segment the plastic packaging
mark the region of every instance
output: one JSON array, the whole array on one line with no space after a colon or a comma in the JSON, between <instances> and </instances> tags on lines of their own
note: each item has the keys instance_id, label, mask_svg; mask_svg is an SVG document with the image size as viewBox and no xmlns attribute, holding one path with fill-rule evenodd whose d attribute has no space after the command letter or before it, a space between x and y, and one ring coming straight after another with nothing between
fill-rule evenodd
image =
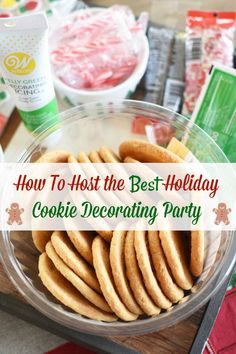
<instances>
[{"instance_id":1,"label":"plastic packaging","mask_svg":"<svg viewBox=\"0 0 236 354\"><path fill-rule=\"evenodd\" d=\"M233 53L234 47L233 43L236 24L236 17L235 12L215 12L193 11L189 11L187 16L186 33L187 31L186 46L186 67L185 84L184 101L182 113L189 116L193 111L202 86L205 82L208 73L212 64L216 63L226 65L232 67L233 63Z\"/></svg>"},{"instance_id":2,"label":"plastic packaging","mask_svg":"<svg viewBox=\"0 0 236 354\"><path fill-rule=\"evenodd\" d=\"M25 16L7 19L0 19L0 67L4 82L9 88L14 95L16 106L25 125L30 131L34 130L47 120L56 115L57 111L57 106L50 68L48 52L47 23L45 15L41 14L33 14L35 15Z\"/></svg>"},{"instance_id":3,"label":"plastic packaging","mask_svg":"<svg viewBox=\"0 0 236 354\"><path fill-rule=\"evenodd\" d=\"M108 9L98 11L87 9L63 24L57 33L57 38L51 38L51 45L53 49L51 52L51 60L55 74L65 84L75 89L96 90L108 89L118 85L129 77L137 65L140 47L139 46L139 34L145 30L147 19L143 12L138 21L135 21L134 15L128 7L116 5Z\"/></svg>"},{"instance_id":4,"label":"plastic packaging","mask_svg":"<svg viewBox=\"0 0 236 354\"><path fill-rule=\"evenodd\" d=\"M150 54L147 69L144 80L144 87L147 92L145 96L145 100L152 103L161 104L163 99L165 82L167 77L174 35L174 31L170 29L164 28L158 29L160 28L150 27L148 31L148 37L150 49Z\"/></svg>"},{"instance_id":5,"label":"plastic packaging","mask_svg":"<svg viewBox=\"0 0 236 354\"><path fill-rule=\"evenodd\" d=\"M236 70L234 69L222 66L216 65L212 69L200 96L192 116L191 121L198 125L212 137L225 153L228 158L231 162L236 162L236 151L235 147L236 131L236 117L235 113L236 107Z\"/></svg>"},{"instance_id":6,"label":"plastic packaging","mask_svg":"<svg viewBox=\"0 0 236 354\"><path fill-rule=\"evenodd\" d=\"M182 106L184 86L185 64L185 33L177 32L175 35L171 53L170 64L167 77L164 94L163 103L164 106L173 110L173 111L180 112Z\"/></svg>"},{"instance_id":7,"label":"plastic packaging","mask_svg":"<svg viewBox=\"0 0 236 354\"><path fill-rule=\"evenodd\" d=\"M158 143L159 144L165 146L170 140L174 135L174 130L172 126L167 122L162 120L154 119L142 116L136 115L138 116L135 116L132 122L132 131L134 134L145 135L147 136L148 141L154 144Z\"/></svg>"}]
</instances>

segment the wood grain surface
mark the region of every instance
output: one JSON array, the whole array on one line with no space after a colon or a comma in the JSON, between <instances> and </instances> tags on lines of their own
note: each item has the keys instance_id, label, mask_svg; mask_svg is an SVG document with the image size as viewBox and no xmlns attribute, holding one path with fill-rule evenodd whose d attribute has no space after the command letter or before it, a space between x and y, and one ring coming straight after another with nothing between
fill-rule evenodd
<instances>
[{"instance_id":1,"label":"wood grain surface","mask_svg":"<svg viewBox=\"0 0 236 354\"><path fill-rule=\"evenodd\" d=\"M204 311L203 309L192 315L192 316L176 325L172 326L161 331L141 336L136 336L124 338L114 337L110 337L111 339L123 344L142 353L148 354L152 354L156 353L165 354L175 353L182 354L188 353L191 347L193 341L198 329Z\"/></svg>"}]
</instances>

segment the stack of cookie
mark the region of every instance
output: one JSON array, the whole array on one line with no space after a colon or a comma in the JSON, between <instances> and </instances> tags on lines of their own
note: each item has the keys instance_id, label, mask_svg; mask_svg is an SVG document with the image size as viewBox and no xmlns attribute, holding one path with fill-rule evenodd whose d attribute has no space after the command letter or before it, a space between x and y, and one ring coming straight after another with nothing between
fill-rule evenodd
<instances>
[{"instance_id":1,"label":"stack of cookie","mask_svg":"<svg viewBox=\"0 0 236 354\"><path fill-rule=\"evenodd\" d=\"M204 234L199 231L188 233L172 231L122 231L116 230L91 232L85 231L57 231L53 232L43 231L33 231L32 235L35 246L41 253L39 260L39 275L43 283L50 293L59 301L81 315L95 320L111 322L119 319L125 321L134 321L140 316L152 316L157 315L162 311L168 311L184 297L193 286L196 278L202 274L204 259ZM66 151L51 152L42 156L37 162L120 162L124 161L151 162L182 162L181 158L162 147L139 140L122 142L119 151L120 158L112 151L104 146L98 151L93 151L88 154L80 153L77 160Z\"/></svg>"}]
</instances>

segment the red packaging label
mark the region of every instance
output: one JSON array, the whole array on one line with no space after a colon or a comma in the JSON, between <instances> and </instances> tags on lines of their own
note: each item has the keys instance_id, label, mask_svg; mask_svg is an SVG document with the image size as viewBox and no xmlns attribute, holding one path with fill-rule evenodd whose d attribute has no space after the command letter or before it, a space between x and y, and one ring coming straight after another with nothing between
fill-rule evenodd
<instances>
[{"instance_id":1,"label":"red packaging label","mask_svg":"<svg viewBox=\"0 0 236 354\"><path fill-rule=\"evenodd\" d=\"M212 65L217 63L232 67L233 65L233 56L234 46L233 42L236 24L236 12L215 12L193 11L189 11L187 17L186 30L187 34L186 43L186 63L185 84L184 101L182 113L188 115L192 113L201 90L202 86L205 82L207 76Z\"/></svg>"}]
</instances>

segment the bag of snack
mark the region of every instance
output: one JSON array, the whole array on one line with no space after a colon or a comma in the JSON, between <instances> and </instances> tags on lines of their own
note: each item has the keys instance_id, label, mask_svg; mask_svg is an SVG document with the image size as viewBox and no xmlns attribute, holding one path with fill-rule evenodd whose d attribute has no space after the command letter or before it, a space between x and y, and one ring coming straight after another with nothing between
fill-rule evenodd
<instances>
[{"instance_id":1,"label":"bag of snack","mask_svg":"<svg viewBox=\"0 0 236 354\"><path fill-rule=\"evenodd\" d=\"M146 72L144 79L144 87L146 91L146 94L144 98L145 101L158 104L162 104L164 94L165 82L167 78L174 36L174 30L167 28L161 28L149 27L148 36L150 52L148 64Z\"/></svg>"},{"instance_id":2,"label":"bag of snack","mask_svg":"<svg viewBox=\"0 0 236 354\"><path fill-rule=\"evenodd\" d=\"M183 99L184 84L185 68L185 33L177 32L174 38L174 43L172 47L172 51L170 60L170 64L166 81L163 102L163 106L172 109L172 110L180 113Z\"/></svg>"},{"instance_id":3,"label":"bag of snack","mask_svg":"<svg viewBox=\"0 0 236 354\"><path fill-rule=\"evenodd\" d=\"M193 111L202 86L205 82L208 73L213 63L222 64L231 67L233 66L233 56L234 46L233 42L236 24L236 12L215 12L193 11L189 11L187 17L186 30L187 34L186 41L186 61L185 84L184 101L182 113L189 116Z\"/></svg>"}]
</instances>

